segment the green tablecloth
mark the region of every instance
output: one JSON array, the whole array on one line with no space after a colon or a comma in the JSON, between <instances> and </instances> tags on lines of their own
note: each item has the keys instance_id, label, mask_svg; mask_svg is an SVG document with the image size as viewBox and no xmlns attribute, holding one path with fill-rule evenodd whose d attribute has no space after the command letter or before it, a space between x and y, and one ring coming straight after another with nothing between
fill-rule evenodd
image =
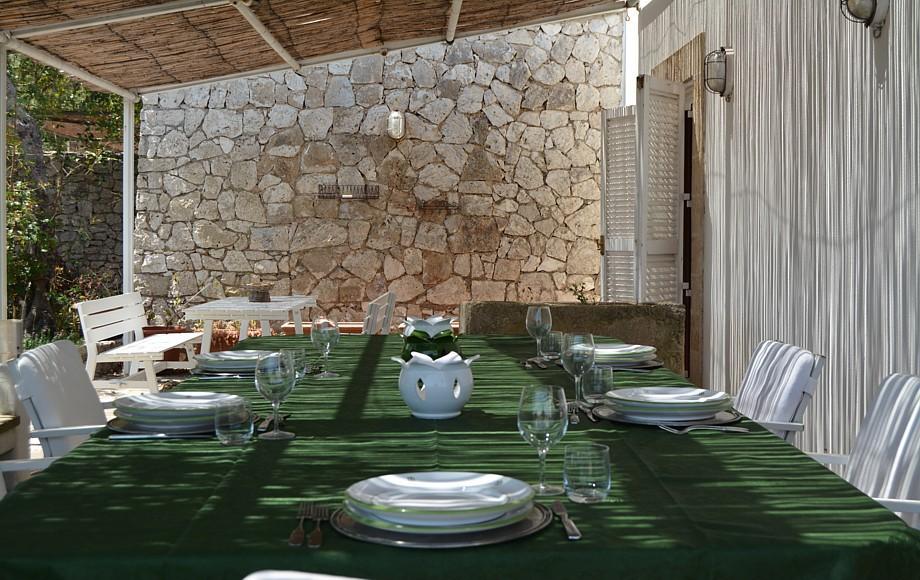
<instances>
[{"instance_id":1,"label":"green tablecloth","mask_svg":"<svg viewBox=\"0 0 920 580\"><path fill-rule=\"evenodd\" d=\"M536 479L537 456L516 432L515 411L521 385L535 381L571 385L562 370L522 370L517 361L532 354L532 341L519 337L463 337L465 354L483 354L473 368L477 387L460 418L442 422L411 418L397 391L398 365L388 360L400 350L400 337L345 337L333 354L333 367L345 376L329 381L306 380L282 407L293 414L286 427L299 434L294 442L255 442L243 448L222 448L214 441L107 441L103 432L0 501L0 578L239 578L256 569L297 569L373 578L566 578L574 576L624 578L916 578L920 567L920 536L883 508L795 449L747 421L751 434L696 433L680 437L649 427L583 423L569 431L564 442L591 440L611 445L614 484L609 501L597 506L568 505L585 538L579 542L566 541L558 523L532 537L507 544L460 550L422 551L371 545L341 537L328 529L322 550L292 549L285 544L300 499L337 504L346 485L371 475L412 470L470 470L496 472L530 481ZM181 388L229 391L246 395L264 412L250 382L188 381ZM682 383L668 370L646 374L617 373L622 385ZM306 337L249 339L246 348L273 348L309 343ZM561 479L561 446L549 454L549 477Z\"/></svg>"}]
</instances>

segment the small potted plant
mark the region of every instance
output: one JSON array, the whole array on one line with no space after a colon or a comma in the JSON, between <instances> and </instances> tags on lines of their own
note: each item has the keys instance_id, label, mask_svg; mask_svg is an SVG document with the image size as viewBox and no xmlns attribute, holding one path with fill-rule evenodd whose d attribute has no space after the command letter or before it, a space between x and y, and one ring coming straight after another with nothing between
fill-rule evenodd
<instances>
[{"instance_id":1,"label":"small potted plant","mask_svg":"<svg viewBox=\"0 0 920 580\"><path fill-rule=\"evenodd\" d=\"M452 328L452 317L437 316L424 319L420 318L408 317L404 333L404 347L401 355L404 361L412 360L412 352L417 352L426 355L432 359L437 359L451 352L456 352L462 355Z\"/></svg>"}]
</instances>

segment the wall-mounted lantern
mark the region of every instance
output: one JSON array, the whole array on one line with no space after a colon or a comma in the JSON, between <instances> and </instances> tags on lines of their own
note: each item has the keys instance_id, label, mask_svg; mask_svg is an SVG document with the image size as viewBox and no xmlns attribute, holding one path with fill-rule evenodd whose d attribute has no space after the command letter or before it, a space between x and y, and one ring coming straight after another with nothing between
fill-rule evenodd
<instances>
[{"instance_id":1,"label":"wall-mounted lantern","mask_svg":"<svg viewBox=\"0 0 920 580\"><path fill-rule=\"evenodd\" d=\"M405 134L405 118L402 112L398 111L392 111L389 115L387 125L387 132L390 137L397 140L401 139Z\"/></svg>"},{"instance_id":2,"label":"wall-mounted lantern","mask_svg":"<svg viewBox=\"0 0 920 580\"><path fill-rule=\"evenodd\" d=\"M733 90L733 85L734 49L730 48L722 47L719 49L711 52L705 57L704 64L704 82L706 89L710 92L723 97L729 101Z\"/></svg>"},{"instance_id":3,"label":"wall-mounted lantern","mask_svg":"<svg viewBox=\"0 0 920 580\"><path fill-rule=\"evenodd\" d=\"M890 0L840 0L840 9L845 18L851 21L861 23L868 28L872 28L873 36L877 38L881 36L886 20L889 9Z\"/></svg>"}]
</instances>

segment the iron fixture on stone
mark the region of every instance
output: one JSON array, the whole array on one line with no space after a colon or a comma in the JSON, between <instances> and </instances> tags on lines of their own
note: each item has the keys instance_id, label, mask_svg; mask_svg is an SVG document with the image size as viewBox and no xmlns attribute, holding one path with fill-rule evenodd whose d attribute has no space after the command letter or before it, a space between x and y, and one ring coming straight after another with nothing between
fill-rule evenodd
<instances>
[{"instance_id":1,"label":"iron fixture on stone","mask_svg":"<svg viewBox=\"0 0 920 580\"><path fill-rule=\"evenodd\" d=\"M379 198L379 185L374 184L366 185L348 185L320 184L317 196L318 199L362 200Z\"/></svg>"}]
</instances>

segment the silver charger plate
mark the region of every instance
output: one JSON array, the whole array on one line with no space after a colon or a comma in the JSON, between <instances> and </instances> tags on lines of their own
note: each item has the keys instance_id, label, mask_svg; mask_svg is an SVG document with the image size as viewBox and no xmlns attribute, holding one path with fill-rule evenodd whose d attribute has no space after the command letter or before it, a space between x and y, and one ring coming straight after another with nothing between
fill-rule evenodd
<instances>
[{"instance_id":1,"label":"silver charger plate","mask_svg":"<svg viewBox=\"0 0 920 580\"><path fill-rule=\"evenodd\" d=\"M333 529L344 536L366 542L405 548L434 549L442 549L472 547L501 543L525 537L540 531L547 527L552 521L553 515L549 508L536 502L532 511L523 520L503 527L477 532L441 535L398 532L379 529L361 524L352 519L343 509L338 509L332 516L330 520Z\"/></svg>"},{"instance_id":2,"label":"silver charger plate","mask_svg":"<svg viewBox=\"0 0 920 580\"><path fill-rule=\"evenodd\" d=\"M648 420L633 416L626 416L607 406L602 405L592 409L594 416L614 422L630 424L649 425L653 425L657 426L662 424L675 427L685 427L693 425L724 425L737 422L742 419L742 415L734 410L727 410L718 412L712 417L707 419L687 420L670 420L666 421L656 420Z\"/></svg>"},{"instance_id":3,"label":"silver charger plate","mask_svg":"<svg viewBox=\"0 0 920 580\"><path fill-rule=\"evenodd\" d=\"M148 434L161 432L178 435L193 434L214 434L214 429L213 424L206 427L188 428L168 428L146 429L138 427L120 418L117 417L107 422L107 427L112 431L117 433L132 434Z\"/></svg>"}]
</instances>

